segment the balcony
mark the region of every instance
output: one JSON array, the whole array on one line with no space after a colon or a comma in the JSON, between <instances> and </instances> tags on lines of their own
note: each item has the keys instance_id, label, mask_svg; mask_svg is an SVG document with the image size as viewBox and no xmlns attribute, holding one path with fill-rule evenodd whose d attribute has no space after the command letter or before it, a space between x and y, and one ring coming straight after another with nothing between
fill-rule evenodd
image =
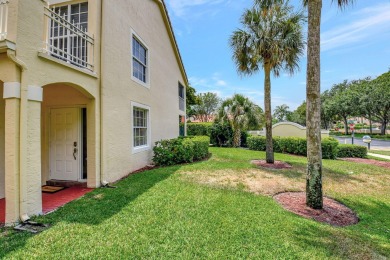
<instances>
[{"instance_id":1,"label":"balcony","mask_svg":"<svg viewBox=\"0 0 390 260\"><path fill-rule=\"evenodd\" d=\"M45 8L45 15L48 19L48 30L44 48L44 51L51 56L62 61L77 67L91 71L94 71L93 53L94 51L94 38L88 34L87 30L88 28L88 8L87 3L83 3L57 8Z\"/></svg>"},{"instance_id":2,"label":"balcony","mask_svg":"<svg viewBox=\"0 0 390 260\"><path fill-rule=\"evenodd\" d=\"M6 39L7 35L7 31L8 15L8 6L9 0L0 0L0 41L2 41Z\"/></svg>"}]
</instances>

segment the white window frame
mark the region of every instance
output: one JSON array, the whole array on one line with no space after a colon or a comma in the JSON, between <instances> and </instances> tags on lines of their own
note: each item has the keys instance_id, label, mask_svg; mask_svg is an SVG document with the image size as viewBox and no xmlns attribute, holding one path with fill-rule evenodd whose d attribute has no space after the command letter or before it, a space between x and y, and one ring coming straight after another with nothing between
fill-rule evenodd
<instances>
[{"instance_id":1,"label":"white window frame","mask_svg":"<svg viewBox=\"0 0 390 260\"><path fill-rule=\"evenodd\" d=\"M131 30L130 48L131 58L131 79L137 83L149 89L150 89L150 63L151 65L150 58L150 50L149 48L139 35L132 29ZM135 38L146 50L146 82L144 82L133 76L133 57L134 59L133 50L133 38Z\"/></svg>"},{"instance_id":2,"label":"white window frame","mask_svg":"<svg viewBox=\"0 0 390 260\"><path fill-rule=\"evenodd\" d=\"M131 144L132 152L133 154L145 151L147 151L151 149L151 110L150 106L131 101ZM135 107L147 110L147 144L142 146L135 147L134 144L134 109Z\"/></svg>"}]
</instances>

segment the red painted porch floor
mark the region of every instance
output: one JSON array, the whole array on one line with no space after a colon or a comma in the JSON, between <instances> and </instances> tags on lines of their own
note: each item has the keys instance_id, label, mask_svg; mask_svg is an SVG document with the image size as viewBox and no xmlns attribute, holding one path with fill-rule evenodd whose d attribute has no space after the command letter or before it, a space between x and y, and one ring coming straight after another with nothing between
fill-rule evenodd
<instances>
[{"instance_id":1,"label":"red painted porch floor","mask_svg":"<svg viewBox=\"0 0 390 260\"><path fill-rule=\"evenodd\" d=\"M81 197L87 193L93 190L88 188L73 186L75 187L70 187L55 193L42 193L42 200L43 214L46 214L72 201ZM0 199L0 223L5 223L5 199Z\"/></svg>"}]
</instances>

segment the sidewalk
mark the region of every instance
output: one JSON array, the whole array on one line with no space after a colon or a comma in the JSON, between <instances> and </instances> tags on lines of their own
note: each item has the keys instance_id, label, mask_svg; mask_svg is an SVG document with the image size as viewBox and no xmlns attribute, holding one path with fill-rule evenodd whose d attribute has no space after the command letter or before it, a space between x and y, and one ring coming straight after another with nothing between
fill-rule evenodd
<instances>
[{"instance_id":1,"label":"sidewalk","mask_svg":"<svg viewBox=\"0 0 390 260\"><path fill-rule=\"evenodd\" d=\"M367 154L370 156L376 157L380 158L390 160L390 156L377 154L369 153Z\"/></svg>"}]
</instances>

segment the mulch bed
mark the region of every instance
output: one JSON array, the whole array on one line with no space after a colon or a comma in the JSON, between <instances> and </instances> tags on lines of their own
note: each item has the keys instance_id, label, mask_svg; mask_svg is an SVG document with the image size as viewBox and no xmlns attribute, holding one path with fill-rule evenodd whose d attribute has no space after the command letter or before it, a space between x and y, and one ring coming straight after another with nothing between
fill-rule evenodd
<instances>
[{"instance_id":1,"label":"mulch bed","mask_svg":"<svg viewBox=\"0 0 390 260\"><path fill-rule=\"evenodd\" d=\"M338 226L342 227L352 225L358 223L359 219L355 213L351 209L340 203L330 198L324 197L323 200L323 209L319 210L312 209L306 205L306 192L284 192L286 193L281 193L274 196L274 199L280 204L287 210L305 218L313 219L320 222L327 223L333 226Z\"/></svg>"},{"instance_id":2,"label":"mulch bed","mask_svg":"<svg viewBox=\"0 0 390 260\"><path fill-rule=\"evenodd\" d=\"M353 158L343 158L339 160L342 160L347 161L360 163L374 165L382 167L389 169L390 169L390 162L380 161L372 159Z\"/></svg>"},{"instance_id":3,"label":"mulch bed","mask_svg":"<svg viewBox=\"0 0 390 260\"><path fill-rule=\"evenodd\" d=\"M289 164L285 162L281 161L274 161L274 164L268 163L267 164L266 160L252 160L251 163L256 165L257 166L272 169L289 169L293 167Z\"/></svg>"}]
</instances>

